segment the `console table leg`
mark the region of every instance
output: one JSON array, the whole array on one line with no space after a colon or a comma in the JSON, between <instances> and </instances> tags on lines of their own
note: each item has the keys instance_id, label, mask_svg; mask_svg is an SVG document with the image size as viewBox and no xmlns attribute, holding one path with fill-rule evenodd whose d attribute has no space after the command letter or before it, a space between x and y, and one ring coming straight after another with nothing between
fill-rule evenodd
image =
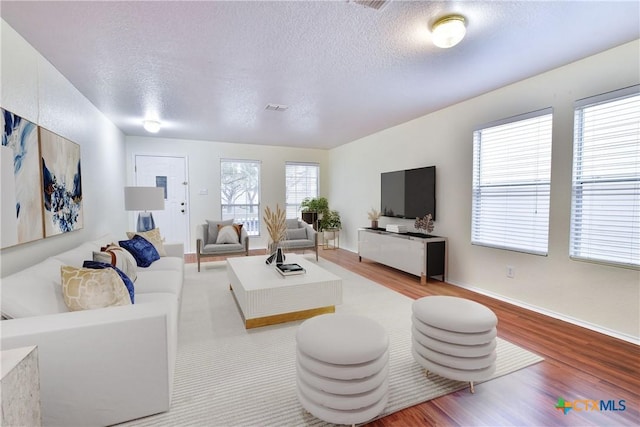
<instances>
[{"instance_id":1,"label":"console table leg","mask_svg":"<svg viewBox=\"0 0 640 427\"><path fill-rule=\"evenodd\" d=\"M422 285L426 285L427 283L427 278L425 274L421 274L420 282Z\"/></svg>"}]
</instances>

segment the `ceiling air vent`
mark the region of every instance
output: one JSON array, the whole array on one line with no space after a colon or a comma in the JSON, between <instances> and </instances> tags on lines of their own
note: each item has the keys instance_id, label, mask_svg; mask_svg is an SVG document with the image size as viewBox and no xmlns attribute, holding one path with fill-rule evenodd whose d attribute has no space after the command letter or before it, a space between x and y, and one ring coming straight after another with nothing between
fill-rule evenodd
<instances>
[{"instance_id":1,"label":"ceiling air vent","mask_svg":"<svg viewBox=\"0 0 640 427\"><path fill-rule=\"evenodd\" d=\"M353 2L354 3L365 7L374 9L379 10L381 9L388 4L391 0L352 0Z\"/></svg>"},{"instance_id":2,"label":"ceiling air vent","mask_svg":"<svg viewBox=\"0 0 640 427\"><path fill-rule=\"evenodd\" d=\"M274 111L286 111L288 108L289 107L285 105L275 104L267 104L265 108L265 110Z\"/></svg>"}]
</instances>

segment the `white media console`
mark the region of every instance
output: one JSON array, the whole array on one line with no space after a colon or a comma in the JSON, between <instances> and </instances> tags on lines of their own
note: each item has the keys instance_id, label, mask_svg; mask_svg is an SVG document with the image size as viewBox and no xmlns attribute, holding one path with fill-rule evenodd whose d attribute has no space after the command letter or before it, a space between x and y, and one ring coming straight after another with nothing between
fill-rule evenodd
<instances>
[{"instance_id":1,"label":"white media console","mask_svg":"<svg viewBox=\"0 0 640 427\"><path fill-rule=\"evenodd\" d=\"M379 229L364 228L358 230L358 253L360 262L363 257L420 277L422 284L426 284L427 277L441 276L441 281L445 281L446 269L446 238L437 236L421 237L404 233L397 233L389 232Z\"/></svg>"}]
</instances>

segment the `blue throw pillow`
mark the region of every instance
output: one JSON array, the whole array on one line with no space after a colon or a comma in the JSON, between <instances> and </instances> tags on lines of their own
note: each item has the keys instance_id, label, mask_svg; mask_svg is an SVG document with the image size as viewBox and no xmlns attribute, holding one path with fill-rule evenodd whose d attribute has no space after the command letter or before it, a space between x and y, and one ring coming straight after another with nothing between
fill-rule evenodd
<instances>
[{"instance_id":1,"label":"blue throw pillow","mask_svg":"<svg viewBox=\"0 0 640 427\"><path fill-rule=\"evenodd\" d=\"M99 261L86 260L83 264L83 268L98 269L113 268L118 274L122 280L128 291L132 304L134 304L134 285L130 278L126 274L116 267L108 263L98 262Z\"/></svg>"},{"instance_id":2,"label":"blue throw pillow","mask_svg":"<svg viewBox=\"0 0 640 427\"><path fill-rule=\"evenodd\" d=\"M132 239L128 240L119 241L119 246L123 247L133 255L136 260L137 265L141 267L148 267L155 261L160 259L160 255L154 246L150 242L140 235L135 235Z\"/></svg>"}]
</instances>

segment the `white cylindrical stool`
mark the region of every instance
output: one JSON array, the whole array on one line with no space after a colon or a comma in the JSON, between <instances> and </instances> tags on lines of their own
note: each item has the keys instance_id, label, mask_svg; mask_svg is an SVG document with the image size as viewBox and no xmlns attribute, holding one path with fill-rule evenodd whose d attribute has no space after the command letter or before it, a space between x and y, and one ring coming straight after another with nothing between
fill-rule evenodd
<instances>
[{"instance_id":1,"label":"white cylindrical stool","mask_svg":"<svg viewBox=\"0 0 640 427\"><path fill-rule=\"evenodd\" d=\"M388 396L388 372L389 366L388 339L386 332L378 323L365 317L348 314L325 314L308 319L300 325L296 335L297 347L297 394L300 402L307 411L321 420L336 424L355 424L370 420L381 413L387 404Z\"/></svg>"},{"instance_id":2,"label":"white cylindrical stool","mask_svg":"<svg viewBox=\"0 0 640 427\"><path fill-rule=\"evenodd\" d=\"M487 379L495 372L497 324L497 317L489 308L476 302L462 298L447 296L428 296L414 301L412 308L412 353L416 361L427 370L443 377L455 380L469 382L471 393L475 392L473 382Z\"/></svg>"}]
</instances>

